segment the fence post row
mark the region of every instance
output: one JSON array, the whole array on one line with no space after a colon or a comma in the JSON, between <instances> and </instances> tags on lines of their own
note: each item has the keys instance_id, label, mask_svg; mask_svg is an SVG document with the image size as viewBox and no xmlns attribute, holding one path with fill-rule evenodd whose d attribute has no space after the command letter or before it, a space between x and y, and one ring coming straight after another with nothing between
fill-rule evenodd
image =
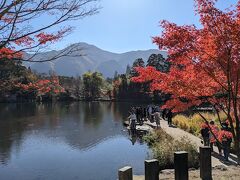
<instances>
[{"instance_id":1,"label":"fence post row","mask_svg":"<svg viewBox=\"0 0 240 180\"><path fill-rule=\"evenodd\" d=\"M211 153L211 148L209 147L203 146L205 147L201 147L199 148L200 150L200 178L202 178L204 180L212 180L212 170Z\"/></svg>"},{"instance_id":2,"label":"fence post row","mask_svg":"<svg viewBox=\"0 0 240 180\"><path fill-rule=\"evenodd\" d=\"M132 167L128 166L124 167L120 169L119 168L118 174L119 180L133 180L133 178Z\"/></svg>"},{"instance_id":3,"label":"fence post row","mask_svg":"<svg viewBox=\"0 0 240 180\"><path fill-rule=\"evenodd\" d=\"M175 176L175 180L188 180L189 178L188 165L188 153L185 151L174 152L174 162ZM204 180L212 180L212 170L211 153L211 149L212 148L204 146L206 147L200 147L200 178ZM145 160L145 180L159 180L159 164L158 160L154 159L152 160ZM118 171L119 180L133 180L132 168L130 166L126 166Z\"/></svg>"},{"instance_id":4,"label":"fence post row","mask_svg":"<svg viewBox=\"0 0 240 180\"><path fill-rule=\"evenodd\" d=\"M187 180L189 179L188 168L188 153L185 151L178 151L180 152L175 152L174 155L174 162L175 176L175 180Z\"/></svg>"},{"instance_id":5,"label":"fence post row","mask_svg":"<svg viewBox=\"0 0 240 180\"><path fill-rule=\"evenodd\" d=\"M159 161L157 159L154 159L150 160L145 160L145 180L159 180Z\"/></svg>"}]
</instances>

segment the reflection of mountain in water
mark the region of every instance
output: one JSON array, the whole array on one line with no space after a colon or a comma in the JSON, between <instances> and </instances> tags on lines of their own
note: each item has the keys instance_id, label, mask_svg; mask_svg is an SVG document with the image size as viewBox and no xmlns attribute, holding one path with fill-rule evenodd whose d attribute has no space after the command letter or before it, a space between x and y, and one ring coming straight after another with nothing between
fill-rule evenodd
<instances>
[{"instance_id":1,"label":"reflection of mountain in water","mask_svg":"<svg viewBox=\"0 0 240 180\"><path fill-rule=\"evenodd\" d=\"M0 161L5 164L10 157L11 150L21 150L21 142L26 138L30 137L34 133L35 136L43 136L47 138L55 138L66 143L75 148L84 150L95 146L106 139L123 134L122 129L122 121L125 116L126 118L130 104L112 103L101 103L97 102L93 103L83 103L62 104L61 103L55 104L18 104L0 105L0 115L1 113L0 122Z\"/></svg>"}]
</instances>

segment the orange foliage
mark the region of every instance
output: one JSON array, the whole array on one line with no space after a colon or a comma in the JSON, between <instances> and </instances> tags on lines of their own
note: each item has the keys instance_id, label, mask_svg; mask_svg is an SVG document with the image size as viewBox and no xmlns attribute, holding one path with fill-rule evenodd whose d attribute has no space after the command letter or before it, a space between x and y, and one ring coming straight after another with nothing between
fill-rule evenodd
<instances>
[{"instance_id":1,"label":"orange foliage","mask_svg":"<svg viewBox=\"0 0 240 180\"><path fill-rule=\"evenodd\" d=\"M13 49L9 48L7 48L3 47L5 48L0 48L0 59L6 58L9 59L14 59L12 58L21 59L22 58L22 54L20 53L16 53Z\"/></svg>"},{"instance_id":2,"label":"orange foliage","mask_svg":"<svg viewBox=\"0 0 240 180\"><path fill-rule=\"evenodd\" d=\"M72 28L66 28L64 29L59 31L54 34L52 33L41 32L35 35L23 37L15 40L14 43L17 47L23 47L29 49L33 48L40 45L44 45L48 43L52 43L55 42L60 39L67 33L72 30L70 29ZM11 47L4 47L0 48L0 60L1 58L16 59L22 59L22 51L16 51L15 48Z\"/></svg>"},{"instance_id":3,"label":"orange foliage","mask_svg":"<svg viewBox=\"0 0 240 180\"><path fill-rule=\"evenodd\" d=\"M220 142L227 141L227 139L232 139L233 137L232 133L228 131L225 130L221 130L219 133L218 138Z\"/></svg>"},{"instance_id":4,"label":"orange foliage","mask_svg":"<svg viewBox=\"0 0 240 180\"><path fill-rule=\"evenodd\" d=\"M37 95L44 95L49 93L54 94L58 94L62 92L64 92L64 88L61 87L59 83L59 81L57 77L52 77L52 79L48 80L46 79L42 80L38 80L38 81L34 83L30 83L26 85L27 84L18 84L17 86L21 88L26 91L35 91L39 94Z\"/></svg>"},{"instance_id":5,"label":"orange foliage","mask_svg":"<svg viewBox=\"0 0 240 180\"><path fill-rule=\"evenodd\" d=\"M140 76L132 78L133 81L140 82L151 81L151 90L159 90L172 95L172 99L165 104L165 108L174 108L174 111L182 111L187 109L192 106L197 106L204 102L215 102L225 103L226 98L219 99L215 98L215 94L227 94L230 85L232 92L238 93L234 96L239 96L240 58L240 3L237 4L235 9L225 11L215 8L215 0L196 0L196 11L200 16L200 21L202 25L202 28L197 28L193 25L185 25L181 26L165 21L161 21L161 27L164 29L161 36L154 37L153 42L158 45L161 50L168 50L168 60L171 64L170 72L166 73L162 73L151 67L144 68L138 67L137 70Z\"/></svg>"}]
</instances>

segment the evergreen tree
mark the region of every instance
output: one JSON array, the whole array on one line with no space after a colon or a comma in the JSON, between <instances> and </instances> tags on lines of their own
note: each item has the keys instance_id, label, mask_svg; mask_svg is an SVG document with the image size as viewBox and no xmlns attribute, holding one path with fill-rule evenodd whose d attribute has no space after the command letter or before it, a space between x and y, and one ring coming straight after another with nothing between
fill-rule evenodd
<instances>
[{"instance_id":1,"label":"evergreen tree","mask_svg":"<svg viewBox=\"0 0 240 180\"><path fill-rule=\"evenodd\" d=\"M116 70L114 73L114 80L117 80L118 78L118 72Z\"/></svg>"},{"instance_id":2,"label":"evergreen tree","mask_svg":"<svg viewBox=\"0 0 240 180\"><path fill-rule=\"evenodd\" d=\"M129 64L128 64L126 68L126 75L129 76L131 71L131 68Z\"/></svg>"},{"instance_id":3,"label":"evergreen tree","mask_svg":"<svg viewBox=\"0 0 240 180\"><path fill-rule=\"evenodd\" d=\"M169 69L169 64L162 55L163 54L154 54L150 55L150 56L147 62L147 66L151 66L156 68L159 71L163 72L167 72Z\"/></svg>"},{"instance_id":4,"label":"evergreen tree","mask_svg":"<svg viewBox=\"0 0 240 180\"><path fill-rule=\"evenodd\" d=\"M133 63L130 73L130 76L133 77L138 76L138 74L136 70L135 71L135 67L145 67L145 64L143 59L141 58L137 58L139 59L136 59Z\"/></svg>"}]
</instances>

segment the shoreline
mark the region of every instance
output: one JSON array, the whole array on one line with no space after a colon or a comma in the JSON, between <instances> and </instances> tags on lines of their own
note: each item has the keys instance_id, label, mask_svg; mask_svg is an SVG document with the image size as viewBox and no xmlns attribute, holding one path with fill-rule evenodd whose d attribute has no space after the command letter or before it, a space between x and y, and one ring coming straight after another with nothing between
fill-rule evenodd
<instances>
[{"instance_id":1,"label":"shoreline","mask_svg":"<svg viewBox=\"0 0 240 180\"><path fill-rule=\"evenodd\" d=\"M52 100L46 101L0 101L0 104L16 104L33 103L53 103L60 102L58 103L65 102L127 102L131 103L129 102L138 103L136 102L143 103L156 103L161 104L162 102L150 100L143 100L129 99L113 100L106 99L92 100L87 100L83 99L81 100L62 100L50 101Z\"/></svg>"}]
</instances>

